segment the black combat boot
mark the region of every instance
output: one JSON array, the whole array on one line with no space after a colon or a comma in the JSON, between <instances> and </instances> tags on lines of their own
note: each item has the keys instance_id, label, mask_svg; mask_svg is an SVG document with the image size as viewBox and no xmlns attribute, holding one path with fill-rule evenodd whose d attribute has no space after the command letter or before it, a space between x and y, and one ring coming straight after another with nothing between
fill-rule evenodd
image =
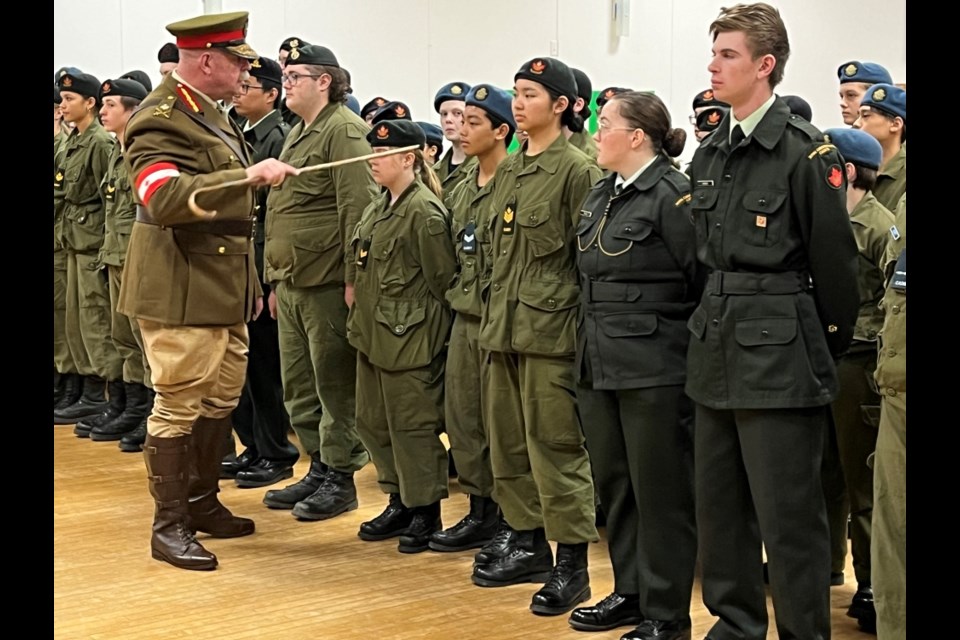
<instances>
[{"instance_id":1,"label":"black combat boot","mask_svg":"<svg viewBox=\"0 0 960 640\"><path fill-rule=\"evenodd\" d=\"M155 516L152 529L151 546L152 556L180 568L195 570L214 570L218 564L216 556L205 549L197 540L187 521L188 472L190 460L191 435L172 438L158 438L148 435L144 446L144 456L148 474L150 491L156 503Z\"/></svg>"},{"instance_id":2,"label":"black combat boot","mask_svg":"<svg viewBox=\"0 0 960 640\"><path fill-rule=\"evenodd\" d=\"M126 402L121 414L112 420L94 426L90 432L90 438L95 441L113 441L120 440L124 435L136 429L148 414L151 409L147 386L137 383L124 383Z\"/></svg>"},{"instance_id":3,"label":"black combat boot","mask_svg":"<svg viewBox=\"0 0 960 640\"><path fill-rule=\"evenodd\" d=\"M62 410L78 401L82 392L82 380L80 375L75 373L65 373L60 375L60 389L59 397L55 402L54 411Z\"/></svg>"},{"instance_id":4,"label":"black combat boot","mask_svg":"<svg viewBox=\"0 0 960 640\"><path fill-rule=\"evenodd\" d=\"M876 634L876 615L872 585L868 583L859 583L858 588L847 611L847 616L857 619L861 631Z\"/></svg>"},{"instance_id":5,"label":"black combat boot","mask_svg":"<svg viewBox=\"0 0 960 640\"><path fill-rule=\"evenodd\" d=\"M65 381L64 377L54 367L54 407L56 407L63 394Z\"/></svg>"},{"instance_id":6,"label":"black combat boot","mask_svg":"<svg viewBox=\"0 0 960 640\"><path fill-rule=\"evenodd\" d=\"M319 451L310 454L311 462L308 472L301 480L282 489L269 490L264 494L263 502L266 506L276 509L293 509L297 503L307 498L317 491L325 480L328 468L321 460Z\"/></svg>"},{"instance_id":7,"label":"black combat boot","mask_svg":"<svg viewBox=\"0 0 960 640\"><path fill-rule=\"evenodd\" d=\"M65 392L59 404L54 411L54 424L74 424L81 419L95 416L105 409L107 402L104 394L106 386L103 379L95 376L77 376L76 390L72 393Z\"/></svg>"},{"instance_id":8,"label":"black combat boot","mask_svg":"<svg viewBox=\"0 0 960 640\"><path fill-rule=\"evenodd\" d=\"M97 415L78 420L73 431L77 437L84 438L90 437L91 432L94 428L113 421L123 413L126 405L126 394L123 381L117 380L107 382L108 402L106 408Z\"/></svg>"},{"instance_id":9,"label":"black combat boot","mask_svg":"<svg viewBox=\"0 0 960 640\"><path fill-rule=\"evenodd\" d=\"M498 522L498 526L494 537L486 544L481 549L474 557L474 561L476 565L482 565L489 564L507 555L515 542L516 535L516 531L512 529L501 513Z\"/></svg>"},{"instance_id":10,"label":"black combat boot","mask_svg":"<svg viewBox=\"0 0 960 640\"><path fill-rule=\"evenodd\" d=\"M118 445L119 449L124 452L136 452L141 451L146 437L147 427L147 418L144 418L138 426L132 431L122 436Z\"/></svg>"},{"instance_id":11,"label":"black combat boot","mask_svg":"<svg viewBox=\"0 0 960 640\"><path fill-rule=\"evenodd\" d=\"M472 581L479 586L496 587L529 582L545 582L551 575L553 568L553 553L542 528L533 530L515 531L514 540L506 555L488 564L474 566Z\"/></svg>"},{"instance_id":12,"label":"black combat boot","mask_svg":"<svg viewBox=\"0 0 960 640\"><path fill-rule=\"evenodd\" d=\"M440 502L438 501L429 505L413 508L413 517L405 532L400 535L398 549L402 553L419 553L427 550L432 535L442 529L441 512Z\"/></svg>"},{"instance_id":13,"label":"black combat boot","mask_svg":"<svg viewBox=\"0 0 960 640\"><path fill-rule=\"evenodd\" d=\"M190 526L196 531L202 532L218 538L231 538L249 535L255 532L255 524L253 520L233 515L218 499L220 464L223 458L228 433L232 428L231 417L217 418L199 417L193 425L192 434L188 513Z\"/></svg>"},{"instance_id":14,"label":"black combat boot","mask_svg":"<svg viewBox=\"0 0 960 640\"><path fill-rule=\"evenodd\" d=\"M567 544L559 543L557 547L557 563L545 585L533 595L530 610L539 615L558 615L568 612L578 604L590 598L591 594L587 564L588 543Z\"/></svg>"},{"instance_id":15,"label":"black combat boot","mask_svg":"<svg viewBox=\"0 0 960 640\"><path fill-rule=\"evenodd\" d=\"M325 520L358 508L358 502L353 472L342 472L329 468L323 481L315 492L299 502L293 507L292 514L299 519L310 520Z\"/></svg>"},{"instance_id":16,"label":"black combat boot","mask_svg":"<svg viewBox=\"0 0 960 640\"><path fill-rule=\"evenodd\" d=\"M413 511L404 506L399 494L391 492L388 504L384 511L372 520L361 523L358 534L362 540L371 541L378 541L402 535L411 523L413 516Z\"/></svg>"},{"instance_id":17,"label":"black combat boot","mask_svg":"<svg viewBox=\"0 0 960 640\"><path fill-rule=\"evenodd\" d=\"M478 496L470 494L470 512L460 521L448 529L434 533L431 537L429 544L431 550L444 552L451 552L460 551L483 547L492 540L498 529L498 507L492 498Z\"/></svg>"}]
</instances>

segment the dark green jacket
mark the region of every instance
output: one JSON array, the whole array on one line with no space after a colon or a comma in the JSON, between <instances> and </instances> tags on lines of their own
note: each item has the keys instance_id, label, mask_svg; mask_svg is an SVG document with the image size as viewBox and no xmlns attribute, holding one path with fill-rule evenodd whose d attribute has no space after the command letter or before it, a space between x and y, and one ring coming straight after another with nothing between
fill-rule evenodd
<instances>
[{"instance_id":1,"label":"dark green jacket","mask_svg":"<svg viewBox=\"0 0 960 640\"><path fill-rule=\"evenodd\" d=\"M583 152L594 161L597 159L598 150L596 142L588 131L584 130L583 131L574 133L568 138L568 142L575 147Z\"/></svg>"},{"instance_id":2,"label":"dark green jacket","mask_svg":"<svg viewBox=\"0 0 960 640\"><path fill-rule=\"evenodd\" d=\"M698 258L710 271L703 296L689 323L692 334L688 356L687 394L697 402L716 409L796 408L827 405L834 399L838 386L833 357L845 351L852 338L859 305L857 282L857 249L846 208L843 162L835 147L824 142L822 132L792 113L782 99L777 98L749 137L730 149L730 115L697 149L691 165L692 215L697 237Z\"/></svg>"},{"instance_id":3,"label":"dark green jacket","mask_svg":"<svg viewBox=\"0 0 960 640\"><path fill-rule=\"evenodd\" d=\"M905 274L895 274L895 268L902 255L905 267L906 235L906 195L904 195L896 211L895 228L890 230L890 239L887 246L884 269L887 278L887 282L882 304L885 314L884 324L880 335L878 350L879 355L875 378L881 395L893 395L906 392L906 354L907 338L906 315L906 289L905 284L901 287L894 282L894 276L905 281Z\"/></svg>"},{"instance_id":4,"label":"dark green jacket","mask_svg":"<svg viewBox=\"0 0 960 640\"><path fill-rule=\"evenodd\" d=\"M850 219L858 247L858 281L860 308L854 332L854 341L874 343L882 326L884 315L879 305L884 293L884 277L883 270L887 244L890 237L890 229L894 224L893 214L878 201L869 191L850 214Z\"/></svg>"},{"instance_id":5,"label":"dark green jacket","mask_svg":"<svg viewBox=\"0 0 960 640\"><path fill-rule=\"evenodd\" d=\"M265 116L253 127L244 131L244 138L252 150L252 162L255 164L268 158L279 158L286 137L290 130L290 126L284 121L279 111L275 110ZM257 222L254 237L255 258L257 269L265 295L269 292L269 287L264 280L264 260L265 228L267 207L268 187L258 188L257 197Z\"/></svg>"},{"instance_id":6,"label":"dark green jacket","mask_svg":"<svg viewBox=\"0 0 960 640\"><path fill-rule=\"evenodd\" d=\"M123 152L119 144L116 144L110 156L107 171L101 184L101 192L105 209L105 232L103 244L100 250L100 263L106 265L123 266L136 216L136 206L127 168L123 160Z\"/></svg>"},{"instance_id":7,"label":"dark green jacket","mask_svg":"<svg viewBox=\"0 0 960 640\"><path fill-rule=\"evenodd\" d=\"M376 189L368 162L355 162L340 167L307 173L287 180L280 186L271 189L267 201L270 214L266 221L265 280L273 284L284 280L299 288L338 283L353 283L354 265L347 248L362 213L375 195ZM309 126L297 123L287 137L279 159L296 167L303 167L371 154L371 147L364 137L369 130L365 122L340 103L329 103Z\"/></svg>"},{"instance_id":8,"label":"dark green jacket","mask_svg":"<svg viewBox=\"0 0 960 640\"><path fill-rule=\"evenodd\" d=\"M453 317L443 297L456 270L456 261L450 240L447 214L438 198L416 179L392 206L389 192L385 192L369 205L354 235L351 253L356 265L355 302L349 313L347 330L350 343L367 357L373 365L389 371L402 371L426 366L440 353L448 336Z\"/></svg>"},{"instance_id":9,"label":"dark green jacket","mask_svg":"<svg viewBox=\"0 0 960 640\"><path fill-rule=\"evenodd\" d=\"M110 153L117 143L95 118L83 134L75 129L66 143L62 156L64 201L61 237L64 246L77 252L94 253L98 251L103 241L105 217L105 210L99 191L100 185L106 172Z\"/></svg>"},{"instance_id":10,"label":"dark green jacket","mask_svg":"<svg viewBox=\"0 0 960 640\"><path fill-rule=\"evenodd\" d=\"M452 202L449 198L457 185L466 178L468 170L477 164L476 157L467 157L464 162L451 171L449 166L453 156L453 151L452 147L434 164L433 169L441 183L443 191L443 202L448 211L452 208Z\"/></svg>"},{"instance_id":11,"label":"dark green jacket","mask_svg":"<svg viewBox=\"0 0 960 640\"><path fill-rule=\"evenodd\" d=\"M575 332L580 289L576 258L576 231L584 198L601 173L597 165L569 143L561 133L549 147L535 157L528 157L521 151L508 157L498 168L488 223L492 231L492 262L489 288L484 292L485 300L479 337L480 348L494 351L571 357L576 353Z\"/></svg>"}]
</instances>

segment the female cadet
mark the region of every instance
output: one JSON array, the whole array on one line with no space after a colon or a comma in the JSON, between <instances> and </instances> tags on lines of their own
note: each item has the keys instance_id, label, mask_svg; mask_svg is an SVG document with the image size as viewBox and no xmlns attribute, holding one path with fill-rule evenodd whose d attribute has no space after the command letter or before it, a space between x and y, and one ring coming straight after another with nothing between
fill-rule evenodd
<instances>
[{"instance_id":1,"label":"female cadet","mask_svg":"<svg viewBox=\"0 0 960 640\"><path fill-rule=\"evenodd\" d=\"M426 138L417 124L408 120L387 120L376 124L366 137L375 152L417 144L418 150L370 160L374 180L386 190L366 208L353 241L356 263L355 300L348 317L348 339L357 350L357 430L375 464L381 489L390 495L388 506L377 518L361 524L358 536L365 540L382 540L400 535L399 551L406 553L426 551L431 534L441 529L440 500L447 497L447 454L440 437L443 421L444 343L453 321L444 294L456 270L456 260L450 238L447 214L439 198L441 192L439 182L424 162L421 150Z\"/></svg>"},{"instance_id":2,"label":"female cadet","mask_svg":"<svg viewBox=\"0 0 960 640\"><path fill-rule=\"evenodd\" d=\"M565 124L576 125L576 82L568 66L553 58L536 58L524 64L515 75L513 112L517 126L529 134L522 151L507 158L498 170L491 202L492 257L479 336L480 348L489 351L482 391L485 424L489 425L495 499L513 532L501 531L478 554L472 580L483 587L547 580L547 584L532 597L531 610L542 615L560 615L590 596L586 544L598 539L595 523L594 492L589 463L576 408L574 376L575 332L579 289L575 255L575 232L581 202L601 172L594 162L570 145L560 129ZM548 540L558 541L556 567Z\"/></svg>"},{"instance_id":3,"label":"female cadet","mask_svg":"<svg viewBox=\"0 0 960 640\"><path fill-rule=\"evenodd\" d=\"M105 129L115 134L118 142L111 151L105 176L101 184L101 194L105 207L105 226L103 244L100 249L99 262L107 268L109 286L112 340L123 361L122 370L124 393L111 397L107 409L98 416L82 420L75 427L76 433L86 432L93 441L117 441L145 420L152 407L150 372L143 353L139 323L117 311L122 272L128 244L136 216L136 208L127 169L123 161L123 141L126 124L134 110L149 92L141 83L128 79L106 80L101 86L101 120Z\"/></svg>"},{"instance_id":4,"label":"female cadet","mask_svg":"<svg viewBox=\"0 0 960 640\"><path fill-rule=\"evenodd\" d=\"M121 397L124 391L122 380L122 361L111 340L108 282L99 268L98 255L104 234L104 207L99 190L114 142L96 117L100 102L100 81L90 74L66 72L57 80L62 99L61 110L66 121L74 123L75 128L67 140L62 157L64 204L61 223L61 241L67 252L66 335L71 355L83 377L82 394L73 404L54 410L54 424L72 424L82 419L95 416L106 409L105 381L109 382L110 398Z\"/></svg>"},{"instance_id":5,"label":"female cadet","mask_svg":"<svg viewBox=\"0 0 960 640\"><path fill-rule=\"evenodd\" d=\"M689 219L690 180L670 163L683 149L687 133L671 127L670 116L661 99L650 93L630 92L613 96L602 109L597 136L599 165L610 173L594 186L582 206L577 242L581 289L577 355L578 399L581 414L589 417L583 425L600 499L607 517L607 532L616 590L594 606L573 610L570 625L580 630L607 630L623 625L643 623L622 638L690 638L689 612L697 545L693 485L692 405L684 393L688 336L687 321L699 297L695 231Z\"/></svg>"}]
</instances>

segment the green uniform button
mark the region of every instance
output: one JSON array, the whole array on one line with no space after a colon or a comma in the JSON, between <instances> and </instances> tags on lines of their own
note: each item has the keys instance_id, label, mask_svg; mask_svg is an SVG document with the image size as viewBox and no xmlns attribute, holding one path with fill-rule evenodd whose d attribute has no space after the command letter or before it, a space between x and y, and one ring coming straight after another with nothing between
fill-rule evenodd
<instances>
[{"instance_id":1,"label":"green uniform button","mask_svg":"<svg viewBox=\"0 0 960 640\"><path fill-rule=\"evenodd\" d=\"M892 308L892 313L897 314L899 314L900 310L900 305L894 305Z\"/></svg>"},{"instance_id":2,"label":"green uniform button","mask_svg":"<svg viewBox=\"0 0 960 640\"><path fill-rule=\"evenodd\" d=\"M547 301L547 306L551 308L556 308L556 300L550 297Z\"/></svg>"},{"instance_id":3,"label":"green uniform button","mask_svg":"<svg viewBox=\"0 0 960 640\"><path fill-rule=\"evenodd\" d=\"M496 291L500 291L501 287L502 286L498 283L496 283L493 285L493 289Z\"/></svg>"},{"instance_id":4,"label":"green uniform button","mask_svg":"<svg viewBox=\"0 0 960 640\"><path fill-rule=\"evenodd\" d=\"M83 223L85 220L85 216L81 216L78 218L78 222Z\"/></svg>"},{"instance_id":5,"label":"green uniform button","mask_svg":"<svg viewBox=\"0 0 960 640\"><path fill-rule=\"evenodd\" d=\"M397 324L394 328L395 333L400 334L404 331L405 327L403 324Z\"/></svg>"},{"instance_id":6,"label":"green uniform button","mask_svg":"<svg viewBox=\"0 0 960 640\"><path fill-rule=\"evenodd\" d=\"M887 387L886 392L888 396L896 396L897 394L897 390L892 388L888 388Z\"/></svg>"},{"instance_id":7,"label":"green uniform button","mask_svg":"<svg viewBox=\"0 0 960 640\"><path fill-rule=\"evenodd\" d=\"M469 292L469 286L464 286L463 289L464 293Z\"/></svg>"},{"instance_id":8,"label":"green uniform button","mask_svg":"<svg viewBox=\"0 0 960 640\"><path fill-rule=\"evenodd\" d=\"M716 319L716 318L711 321L712 325L716 327L720 325L720 323L719 319Z\"/></svg>"}]
</instances>

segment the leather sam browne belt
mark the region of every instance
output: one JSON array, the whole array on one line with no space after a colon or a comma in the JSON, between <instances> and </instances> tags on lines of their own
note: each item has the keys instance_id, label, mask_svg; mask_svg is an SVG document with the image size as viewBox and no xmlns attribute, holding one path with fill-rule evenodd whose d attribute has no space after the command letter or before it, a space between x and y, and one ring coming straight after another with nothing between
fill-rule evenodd
<instances>
[{"instance_id":1,"label":"leather sam browne belt","mask_svg":"<svg viewBox=\"0 0 960 640\"><path fill-rule=\"evenodd\" d=\"M252 218L246 219L223 219L203 221L172 225L162 225L150 216L149 211L141 205L137 205L137 211L136 220L142 223L215 235L253 237L256 219Z\"/></svg>"},{"instance_id":2,"label":"leather sam browne belt","mask_svg":"<svg viewBox=\"0 0 960 640\"><path fill-rule=\"evenodd\" d=\"M712 271L707 278L706 289L709 293L716 295L789 294L798 293L811 289L813 285L809 273L796 271L773 273L734 272Z\"/></svg>"}]
</instances>

